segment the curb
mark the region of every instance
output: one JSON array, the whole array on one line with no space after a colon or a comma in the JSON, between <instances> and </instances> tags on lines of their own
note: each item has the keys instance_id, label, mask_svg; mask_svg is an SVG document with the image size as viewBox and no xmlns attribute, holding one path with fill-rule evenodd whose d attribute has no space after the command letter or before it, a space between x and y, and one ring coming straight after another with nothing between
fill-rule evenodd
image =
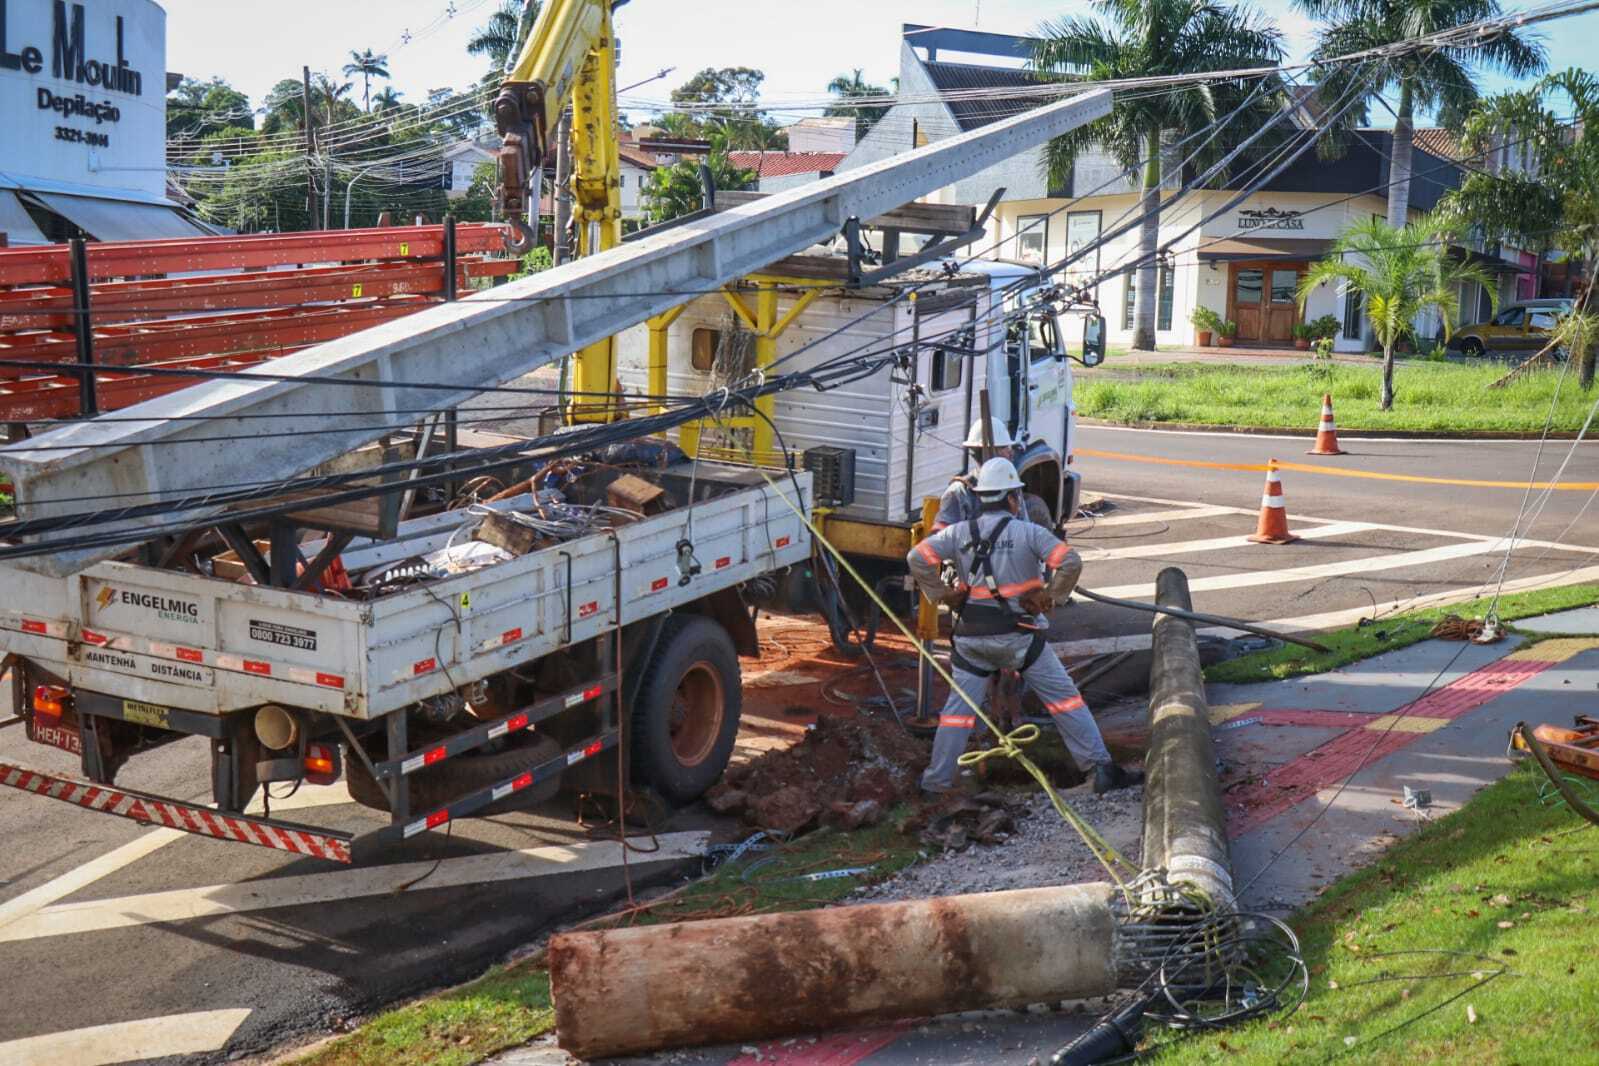
<instances>
[{"instance_id":1,"label":"curb","mask_svg":"<svg viewBox=\"0 0 1599 1066\"><path fill-rule=\"evenodd\" d=\"M1313 441L1317 431L1285 427L1248 426L1176 422L1125 422L1077 417L1078 426L1181 432L1207 432L1246 435L1300 437ZM1445 430L1365 430L1347 429L1340 425L1337 432L1341 438L1362 439L1447 440L1480 441L1534 441L1546 438L1540 433L1504 431L1456 432ZM1551 440L1577 440L1579 435L1573 431L1551 431L1546 437Z\"/></svg>"}]
</instances>

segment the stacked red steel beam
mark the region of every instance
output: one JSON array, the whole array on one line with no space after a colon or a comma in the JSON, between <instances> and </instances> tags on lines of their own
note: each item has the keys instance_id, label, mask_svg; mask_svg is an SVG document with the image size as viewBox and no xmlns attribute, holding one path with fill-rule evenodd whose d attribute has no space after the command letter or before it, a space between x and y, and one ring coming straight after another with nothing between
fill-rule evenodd
<instances>
[{"instance_id":1,"label":"stacked red steel beam","mask_svg":"<svg viewBox=\"0 0 1599 1066\"><path fill-rule=\"evenodd\" d=\"M421 310L445 299L445 226L432 225L170 240L90 243L87 248L94 363L119 369L96 374L99 410L115 410L186 387L200 380L147 372L151 369L239 370ZM70 259L67 245L0 249L0 423L74 417L80 413L78 375L58 368L79 361ZM501 258L503 226L463 223L456 227L456 291L467 292L474 281L507 276L520 268L517 259Z\"/></svg>"}]
</instances>

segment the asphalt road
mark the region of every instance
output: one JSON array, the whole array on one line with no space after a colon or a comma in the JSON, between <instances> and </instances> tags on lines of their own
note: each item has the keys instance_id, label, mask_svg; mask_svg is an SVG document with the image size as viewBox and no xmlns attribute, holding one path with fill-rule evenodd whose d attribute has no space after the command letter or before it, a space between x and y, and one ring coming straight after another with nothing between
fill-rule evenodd
<instances>
[{"instance_id":1,"label":"asphalt road","mask_svg":"<svg viewBox=\"0 0 1599 1066\"><path fill-rule=\"evenodd\" d=\"M1195 608L1242 618L1317 627L1363 608L1383 613L1430 595L1493 592L1503 569L1507 590L1531 582L1587 578L1586 569L1599 564L1599 512L1592 489L1527 493L1526 481L1599 484L1599 444L1553 441L1539 454L1539 443L1344 439L1345 456L1309 457L1307 439L1084 427L1076 460L1089 495L1104 494L1110 503L1099 520L1080 519L1070 527L1070 541L1085 554L1084 586L1138 599L1162 564L1183 566L1194 586ZM1236 543L1255 528L1265 474L1228 467L1262 465L1272 457L1326 471L1285 470L1281 474L1290 530L1305 539L1288 546ZM1148 633L1148 616L1087 604L1053 634L1056 639L1090 641L1118 634ZM1435 480L1509 483L1510 487L1439 483ZM1365 473L1412 480L1344 476Z\"/></svg>"},{"instance_id":2,"label":"asphalt road","mask_svg":"<svg viewBox=\"0 0 1599 1066\"><path fill-rule=\"evenodd\" d=\"M624 889L614 829L580 827L568 799L535 813L464 821L395 852L359 854L355 870L342 871L282 853L191 838L0 789L0 816L8 845L0 854L0 970L10 975L0 1027L0 1062L111 1062L122 1056L209 1063L338 1027L348 1018L425 989L468 977L552 927L604 904ZM1290 527L1306 539L1288 546L1249 545L1264 479L1260 472L1080 454L1089 493L1105 493L1112 506L1072 525L1071 540L1086 556L1084 585L1124 597L1147 598L1159 567L1176 563L1189 572L1199 609L1302 626L1443 591L1466 595L1496 581L1525 492L1521 489L1284 473ZM1307 458L1305 439L1085 429L1082 449L1184 463L1251 465L1275 456L1332 470L1524 483L1532 471L1536 444L1345 440L1350 456ZM1552 492L1509 557L1509 581L1582 576L1599 565L1599 512L1583 513L1593 492ZM118 784L195 800L206 793L206 751L193 739L134 759ZM1055 636L1085 645L1119 636L1133 642L1148 633L1148 616L1096 605L1066 610ZM289 817L352 831L381 824L334 788L303 791L278 808ZM75 758L28 742L17 728L0 731L0 758L75 776ZM687 856L699 852L711 822L690 812L680 816L663 842ZM1565 480L1599 482L1599 446L1582 445L1565 469ZM659 859L633 854L627 870L637 884L693 865ZM1569 446L1551 443L1538 467L1539 478L1553 477ZM91 1050L109 1038L115 1050L96 1058Z\"/></svg>"}]
</instances>

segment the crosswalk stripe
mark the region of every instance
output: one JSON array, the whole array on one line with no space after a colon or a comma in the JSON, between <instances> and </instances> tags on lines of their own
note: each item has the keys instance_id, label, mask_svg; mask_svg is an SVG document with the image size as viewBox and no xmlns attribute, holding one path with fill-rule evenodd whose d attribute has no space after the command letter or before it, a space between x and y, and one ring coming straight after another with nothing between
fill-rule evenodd
<instances>
[{"instance_id":1,"label":"crosswalk stripe","mask_svg":"<svg viewBox=\"0 0 1599 1066\"><path fill-rule=\"evenodd\" d=\"M54 905L0 927L0 943L258 911L275 908L337 902L354 898L389 895L408 883L423 878L416 891L610 869L622 866L622 848L616 840L505 851L448 859L441 862L421 861L289 876ZM703 853L710 833L694 831L660 835L658 849L632 860L635 864L690 858Z\"/></svg>"},{"instance_id":2,"label":"crosswalk stripe","mask_svg":"<svg viewBox=\"0 0 1599 1066\"><path fill-rule=\"evenodd\" d=\"M1391 554L1302 567L1238 573L1191 579L1188 587L1194 593L1314 580L1351 574L1424 566L1449 560L1491 553L1495 548L1491 542L1474 541L1416 551ZM1095 588L1095 592L1116 598L1148 598L1154 595L1155 586L1152 582L1105 588Z\"/></svg>"},{"instance_id":3,"label":"crosswalk stripe","mask_svg":"<svg viewBox=\"0 0 1599 1066\"><path fill-rule=\"evenodd\" d=\"M249 1007L177 1014L89 1027L0 1042L0 1064L39 1066L106 1066L116 1063L218 1051L224 1047L238 1027L252 1013Z\"/></svg>"},{"instance_id":4,"label":"crosswalk stripe","mask_svg":"<svg viewBox=\"0 0 1599 1066\"><path fill-rule=\"evenodd\" d=\"M1078 550L1084 562L1154 557L1167 557L1236 548L1248 548L1252 546L1246 535L1236 535L1181 542L1173 542L1140 545L1111 549L1086 548ZM1369 523L1351 521L1332 523L1323 526L1298 528L1297 532L1300 540L1325 538L1376 529Z\"/></svg>"}]
</instances>

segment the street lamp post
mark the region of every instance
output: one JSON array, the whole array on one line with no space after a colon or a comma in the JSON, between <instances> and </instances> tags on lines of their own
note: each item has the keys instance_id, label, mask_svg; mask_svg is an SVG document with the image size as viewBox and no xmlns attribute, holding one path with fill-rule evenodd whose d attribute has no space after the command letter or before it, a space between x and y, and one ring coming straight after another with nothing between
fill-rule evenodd
<instances>
[{"instance_id":1,"label":"street lamp post","mask_svg":"<svg viewBox=\"0 0 1599 1066\"><path fill-rule=\"evenodd\" d=\"M350 229L351 202L351 194L357 181L378 164L374 164L357 172L347 185L344 206L343 228Z\"/></svg>"}]
</instances>

